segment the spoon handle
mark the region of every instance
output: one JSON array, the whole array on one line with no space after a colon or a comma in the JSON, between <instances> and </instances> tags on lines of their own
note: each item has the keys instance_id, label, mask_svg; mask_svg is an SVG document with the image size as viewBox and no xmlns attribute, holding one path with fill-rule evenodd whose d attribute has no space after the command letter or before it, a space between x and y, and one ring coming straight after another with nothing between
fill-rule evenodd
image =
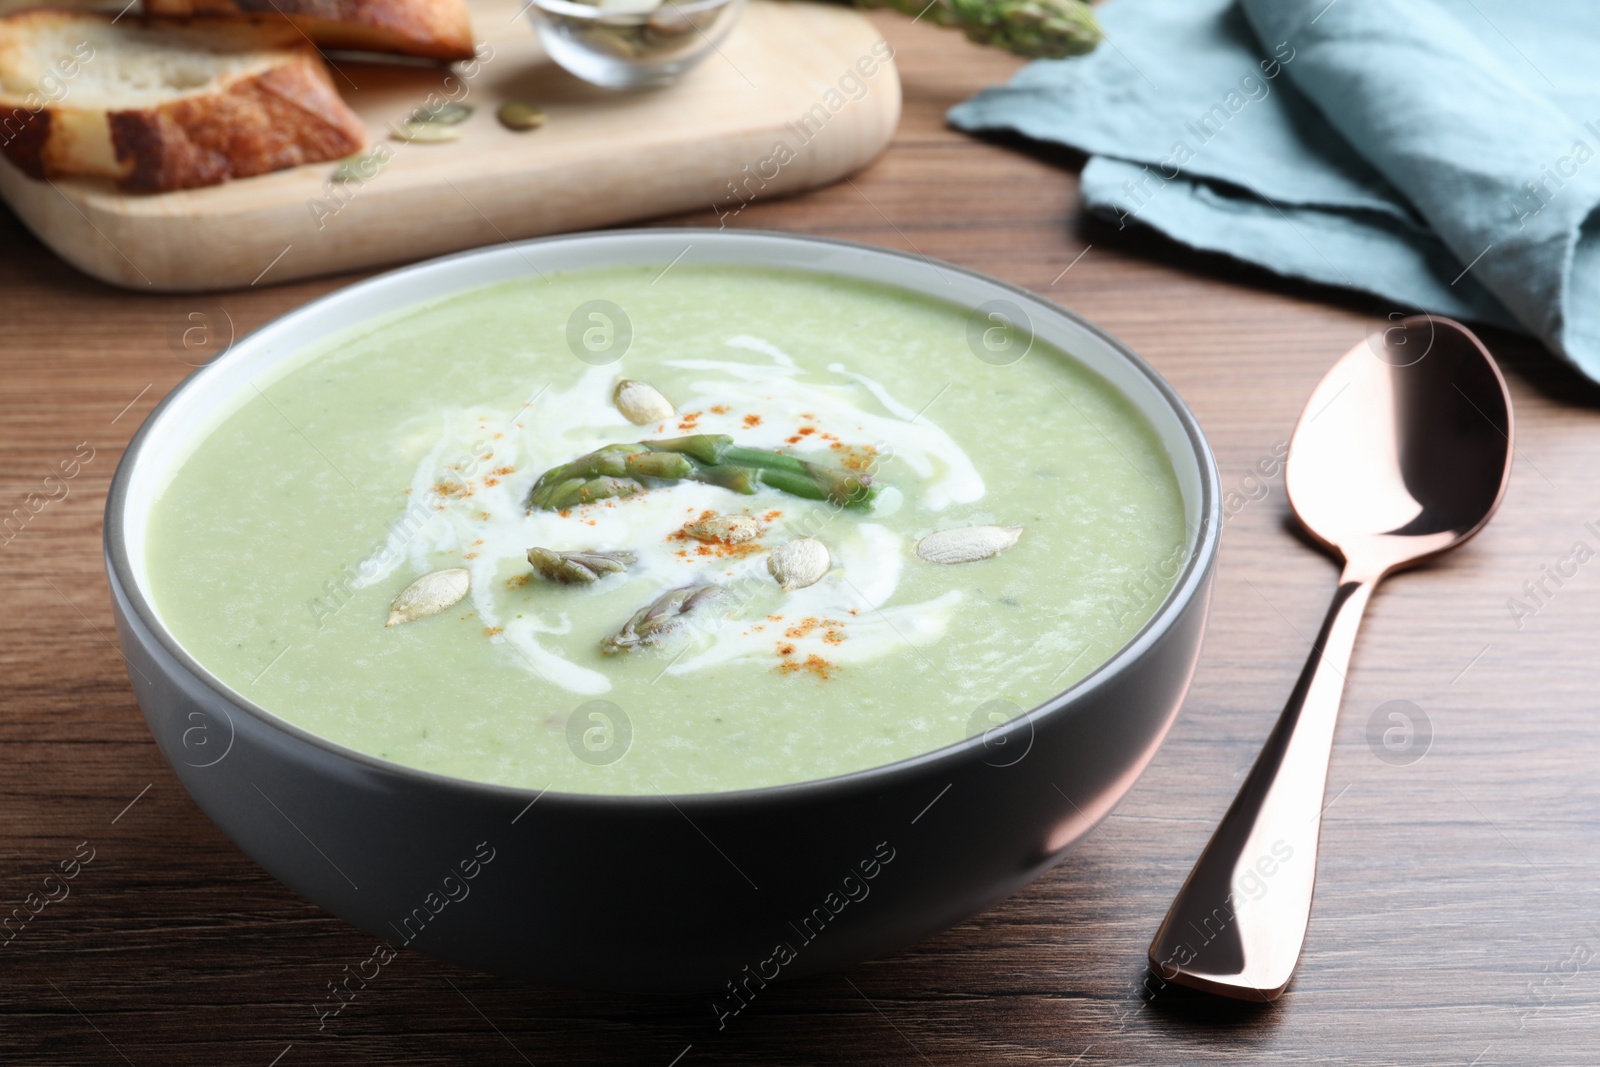
<instances>
[{"instance_id":1,"label":"spoon handle","mask_svg":"<svg viewBox=\"0 0 1600 1067\"><path fill-rule=\"evenodd\" d=\"M1301 950L1309 918L1329 757L1347 670L1362 615L1377 578L1354 575L1348 565L1313 649L1282 714L1241 789L1176 898L1149 949L1150 966L1161 979L1236 998L1269 1001L1277 998L1288 984Z\"/></svg>"}]
</instances>

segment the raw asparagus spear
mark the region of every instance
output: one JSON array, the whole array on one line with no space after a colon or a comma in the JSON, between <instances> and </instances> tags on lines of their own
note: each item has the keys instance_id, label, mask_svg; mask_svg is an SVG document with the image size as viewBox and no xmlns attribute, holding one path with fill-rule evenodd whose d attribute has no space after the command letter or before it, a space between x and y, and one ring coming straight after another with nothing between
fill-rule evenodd
<instances>
[{"instance_id":1,"label":"raw asparagus spear","mask_svg":"<svg viewBox=\"0 0 1600 1067\"><path fill-rule=\"evenodd\" d=\"M1032 58L1061 58L1090 53L1103 37L1090 6L1080 0L899 0L859 0L865 7L886 7L963 31L970 40Z\"/></svg>"}]
</instances>

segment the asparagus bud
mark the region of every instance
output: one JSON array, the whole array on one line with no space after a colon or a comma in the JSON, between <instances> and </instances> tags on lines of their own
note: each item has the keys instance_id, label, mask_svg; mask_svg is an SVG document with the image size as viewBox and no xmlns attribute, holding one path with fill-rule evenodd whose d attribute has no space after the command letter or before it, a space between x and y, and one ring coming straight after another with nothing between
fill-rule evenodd
<instances>
[{"instance_id":1,"label":"asparagus bud","mask_svg":"<svg viewBox=\"0 0 1600 1067\"><path fill-rule=\"evenodd\" d=\"M608 655L631 652L639 648L657 645L685 625L693 614L703 610L720 599L724 591L720 585L709 584L697 586L687 586L669 591L633 615L618 632L602 639L601 651Z\"/></svg>"},{"instance_id":2,"label":"asparagus bud","mask_svg":"<svg viewBox=\"0 0 1600 1067\"><path fill-rule=\"evenodd\" d=\"M527 558L537 575L545 580L567 584L592 583L605 574L621 572L637 560L633 553L624 551L562 552L535 546L527 551Z\"/></svg>"}]
</instances>

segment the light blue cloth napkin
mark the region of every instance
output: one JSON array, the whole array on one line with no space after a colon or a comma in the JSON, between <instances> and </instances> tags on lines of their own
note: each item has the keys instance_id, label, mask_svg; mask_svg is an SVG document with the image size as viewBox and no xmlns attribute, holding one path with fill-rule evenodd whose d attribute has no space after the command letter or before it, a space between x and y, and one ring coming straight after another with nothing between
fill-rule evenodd
<instances>
[{"instance_id":1,"label":"light blue cloth napkin","mask_svg":"<svg viewBox=\"0 0 1600 1067\"><path fill-rule=\"evenodd\" d=\"M1583 0L1117 0L1098 9L1107 40L1089 57L1029 64L1009 85L988 90L951 110L950 122L966 130L1005 129L1078 148L1090 155L1080 187L1089 209L1123 225L1143 223L1197 248L1223 252L1287 275L1374 293L1403 306L1524 329L1600 381L1600 103L1600 1Z\"/></svg>"}]
</instances>

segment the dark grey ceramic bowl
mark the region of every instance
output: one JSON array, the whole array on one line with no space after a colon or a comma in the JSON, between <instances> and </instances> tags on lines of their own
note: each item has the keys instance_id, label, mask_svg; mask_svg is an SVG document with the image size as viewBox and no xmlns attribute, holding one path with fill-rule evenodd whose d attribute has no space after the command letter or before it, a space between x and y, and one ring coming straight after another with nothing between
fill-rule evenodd
<instances>
[{"instance_id":1,"label":"dark grey ceramic bowl","mask_svg":"<svg viewBox=\"0 0 1600 1067\"><path fill-rule=\"evenodd\" d=\"M843 966L909 945L1011 893L1062 859L1122 798L1149 762L1177 714L1199 655L1220 531L1218 474L1209 448L1188 408L1150 367L1105 332L1028 292L955 266L875 248L777 233L662 229L567 236L488 248L407 267L330 294L258 330L191 376L160 405L134 438L117 472L106 507L105 550L116 619L136 696L161 751L199 806L249 855L294 890L396 947L408 946L471 966L547 982L640 991L708 991L729 1011L768 981ZM824 780L732 793L666 796L544 795L420 772L330 743L280 719L218 681L171 636L151 602L143 560L146 519L153 498L219 399L319 338L380 314L458 291L543 271L670 262L681 255L695 262L781 267L888 283L973 307L975 345L1000 314L1014 329L1070 352L1113 384L1152 422L1173 463L1188 517L1186 554L1171 593L1147 625L1113 657L1066 691L990 733L894 764Z\"/></svg>"}]
</instances>

